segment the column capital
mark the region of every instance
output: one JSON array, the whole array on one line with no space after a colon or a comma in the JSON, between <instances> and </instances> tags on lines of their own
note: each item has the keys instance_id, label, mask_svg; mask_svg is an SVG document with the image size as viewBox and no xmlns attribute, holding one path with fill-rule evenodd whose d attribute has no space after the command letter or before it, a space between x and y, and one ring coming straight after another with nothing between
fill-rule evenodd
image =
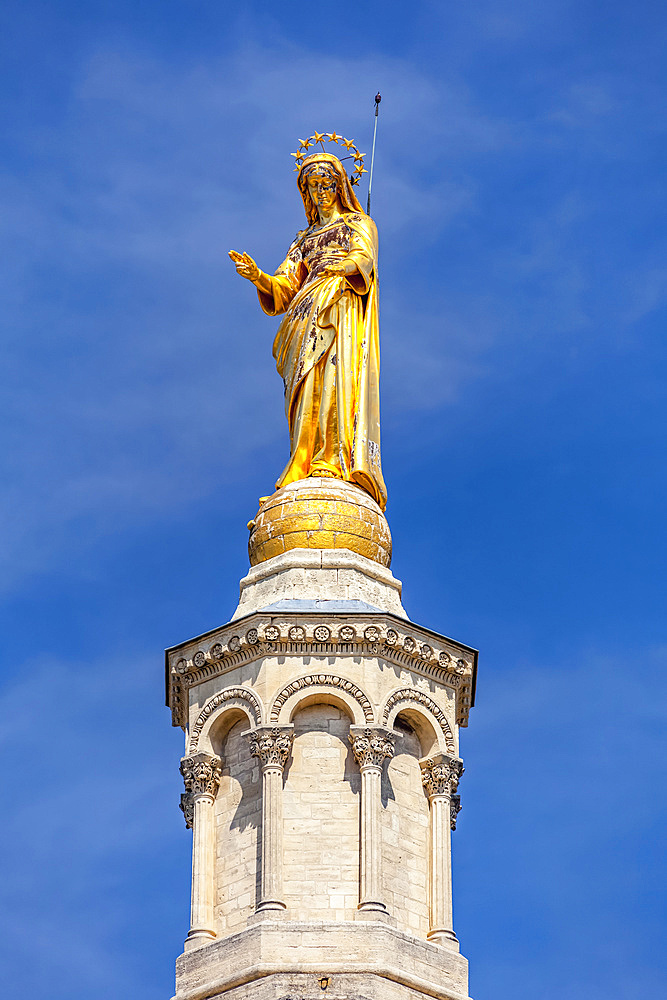
<instances>
[{"instance_id":1,"label":"column capital","mask_svg":"<svg viewBox=\"0 0 667 1000\"><path fill-rule=\"evenodd\" d=\"M261 726L245 734L248 742L251 755L259 758L262 769L275 768L283 769L290 753L294 735L294 728L292 724L280 726Z\"/></svg>"},{"instance_id":2,"label":"column capital","mask_svg":"<svg viewBox=\"0 0 667 1000\"><path fill-rule=\"evenodd\" d=\"M464 770L462 759L439 753L419 761L422 774L422 783L430 800L437 795L452 798L458 786L458 782ZM460 799L457 806L460 810ZM457 809L454 815L454 822Z\"/></svg>"},{"instance_id":3,"label":"column capital","mask_svg":"<svg viewBox=\"0 0 667 1000\"><path fill-rule=\"evenodd\" d=\"M202 796L207 796L214 799L217 792L222 770L222 763L219 757L203 753L199 753L190 757L181 758L180 771L184 779L185 791L181 796L180 807L184 814L186 825L189 829L193 827L194 805L195 798Z\"/></svg>"},{"instance_id":4,"label":"column capital","mask_svg":"<svg viewBox=\"0 0 667 1000\"><path fill-rule=\"evenodd\" d=\"M452 794L450 801L450 825L452 830L456 830L457 817L462 807L461 806L460 795L456 794Z\"/></svg>"},{"instance_id":5,"label":"column capital","mask_svg":"<svg viewBox=\"0 0 667 1000\"><path fill-rule=\"evenodd\" d=\"M391 758L395 751L395 733L387 728L379 726L354 726L350 727L349 738L355 758L361 769L369 767L381 768L385 758Z\"/></svg>"}]
</instances>

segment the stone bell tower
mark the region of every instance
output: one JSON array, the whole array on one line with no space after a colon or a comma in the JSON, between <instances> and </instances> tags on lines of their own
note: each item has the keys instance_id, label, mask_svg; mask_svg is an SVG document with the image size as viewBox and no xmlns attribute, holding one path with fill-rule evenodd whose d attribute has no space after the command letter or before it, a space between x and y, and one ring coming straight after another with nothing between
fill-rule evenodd
<instances>
[{"instance_id":1,"label":"stone bell tower","mask_svg":"<svg viewBox=\"0 0 667 1000\"><path fill-rule=\"evenodd\" d=\"M250 529L250 572L240 583L240 601L229 623L166 651L167 700L174 723L185 731L185 753L180 766L186 788L180 804L193 835L191 917L184 952L177 960L175 1000L350 1000L465 1000L468 996L467 962L461 955L452 920L451 835L460 806L457 788L463 769L459 753L459 727L466 726L474 695L476 651L408 620L401 602L401 585L390 572L391 539L387 522L376 502L360 488L337 479L313 477L288 485L264 501Z\"/></svg>"}]
</instances>

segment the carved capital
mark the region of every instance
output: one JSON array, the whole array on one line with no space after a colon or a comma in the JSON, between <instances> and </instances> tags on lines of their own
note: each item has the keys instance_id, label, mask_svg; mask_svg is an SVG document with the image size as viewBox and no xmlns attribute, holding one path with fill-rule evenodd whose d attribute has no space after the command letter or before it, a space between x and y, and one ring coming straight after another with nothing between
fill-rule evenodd
<instances>
[{"instance_id":1,"label":"carved capital","mask_svg":"<svg viewBox=\"0 0 667 1000\"><path fill-rule=\"evenodd\" d=\"M202 795L207 795L214 798L218 788L222 767L220 758L202 753L181 759L180 770L184 779L185 791L181 796L180 807L183 811L187 828L191 828L193 824L195 797Z\"/></svg>"},{"instance_id":2,"label":"carved capital","mask_svg":"<svg viewBox=\"0 0 667 1000\"><path fill-rule=\"evenodd\" d=\"M450 757L444 754L438 754L420 761L420 765L422 773L422 783L427 793L430 798L437 795L442 795L452 798L458 786L458 782L464 770L462 761L458 758ZM460 807L460 801L457 795L458 807L453 814L453 823L455 826L455 817Z\"/></svg>"},{"instance_id":3,"label":"carved capital","mask_svg":"<svg viewBox=\"0 0 667 1000\"><path fill-rule=\"evenodd\" d=\"M461 806L460 795L456 794L452 794L450 802L450 823L452 831L456 829L457 817L462 807Z\"/></svg>"},{"instance_id":4,"label":"carved capital","mask_svg":"<svg viewBox=\"0 0 667 1000\"><path fill-rule=\"evenodd\" d=\"M370 766L381 767L385 758L391 758L394 754L394 734L389 730L382 727L374 727L370 728L351 726L349 738L355 758L361 769Z\"/></svg>"},{"instance_id":5,"label":"carved capital","mask_svg":"<svg viewBox=\"0 0 667 1000\"><path fill-rule=\"evenodd\" d=\"M263 769L270 766L283 768L289 756L293 740L293 726L260 727L250 732L247 736L251 755L258 757Z\"/></svg>"}]
</instances>

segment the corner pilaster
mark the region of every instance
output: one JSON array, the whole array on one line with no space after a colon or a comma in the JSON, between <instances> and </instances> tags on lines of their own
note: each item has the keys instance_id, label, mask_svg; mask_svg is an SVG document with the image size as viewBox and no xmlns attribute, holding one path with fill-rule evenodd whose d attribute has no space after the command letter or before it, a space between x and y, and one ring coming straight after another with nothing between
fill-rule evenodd
<instances>
[{"instance_id":1,"label":"corner pilaster","mask_svg":"<svg viewBox=\"0 0 667 1000\"><path fill-rule=\"evenodd\" d=\"M440 753L420 761L423 785L429 800L430 822L429 898L430 916L430 927L427 938L437 944L459 947L453 926L451 843L451 830L455 825L456 815L460 808L460 798L455 793L464 768L461 759Z\"/></svg>"},{"instance_id":2,"label":"corner pilaster","mask_svg":"<svg viewBox=\"0 0 667 1000\"><path fill-rule=\"evenodd\" d=\"M215 829L213 807L221 775L221 762L219 757L201 753L181 759L180 770L186 786L180 804L187 826L193 829L191 910L190 926L186 946L191 947L215 938L214 911Z\"/></svg>"}]
</instances>

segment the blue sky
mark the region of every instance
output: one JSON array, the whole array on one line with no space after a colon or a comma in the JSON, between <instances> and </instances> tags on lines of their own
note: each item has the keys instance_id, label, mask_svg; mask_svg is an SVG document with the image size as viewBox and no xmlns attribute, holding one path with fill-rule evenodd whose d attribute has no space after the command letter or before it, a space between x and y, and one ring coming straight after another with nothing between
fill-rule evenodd
<instances>
[{"instance_id":1,"label":"blue sky","mask_svg":"<svg viewBox=\"0 0 667 1000\"><path fill-rule=\"evenodd\" d=\"M455 918L477 1000L633 1000L665 989L664 833L665 727L664 521L667 258L664 187L667 14L662 3L518 1L302 4L246 3L7 0L2 16L2 250L3 378L2 573L4 661L0 731L4 760L0 949L6 950L3 996L41 1000L171 996L174 961L187 931L190 839L179 812L181 739L163 705L163 648L227 620L247 565L245 525L287 459L280 384L270 353L275 328L225 257L228 247L248 249L266 269L276 266L303 220L289 153L303 134L335 129L369 148L375 90L383 92L372 209L380 231L383 448L397 574L410 617L480 649L478 702L463 740L462 812L455 838Z\"/></svg>"}]
</instances>

